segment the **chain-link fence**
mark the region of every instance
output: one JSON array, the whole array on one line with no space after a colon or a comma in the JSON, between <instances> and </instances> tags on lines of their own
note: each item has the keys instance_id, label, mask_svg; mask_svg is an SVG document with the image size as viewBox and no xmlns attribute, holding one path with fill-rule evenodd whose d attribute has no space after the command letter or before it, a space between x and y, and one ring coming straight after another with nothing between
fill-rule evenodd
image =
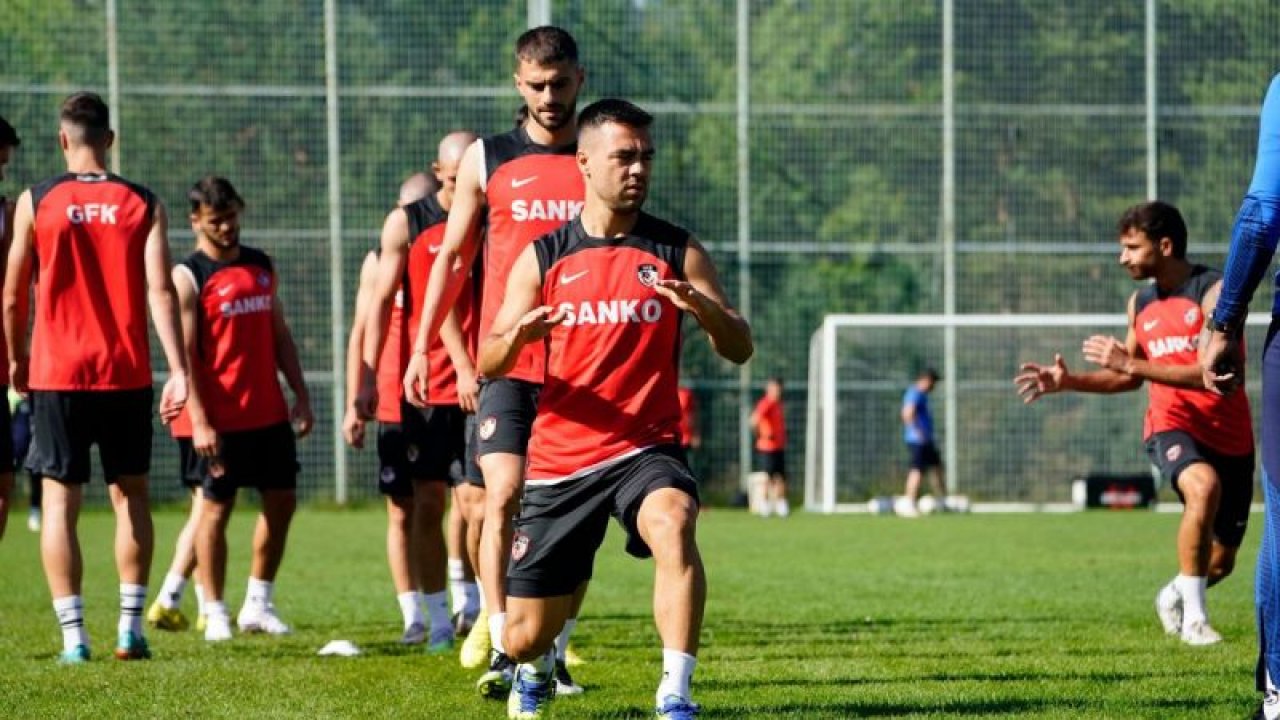
<instances>
[{"instance_id":1,"label":"chain-link fence","mask_svg":"<svg viewBox=\"0 0 1280 720\"><path fill-rule=\"evenodd\" d=\"M758 355L746 372L715 359L703 341L689 342L684 372L701 402L704 445L694 463L714 493L736 490L747 449L746 413L765 376L787 379L793 474L801 473L807 340L827 312L1118 312L1132 285L1115 265L1114 219L1124 207L1154 194L1182 206L1192 231L1193 255L1221 264L1233 215L1250 174L1260 96L1280 60L1280 7L1269 0L1091 0L1069 3L1040 0L773 0L490 0L426 4L409 0L268 0L237 2L106 0L6 0L0 14L0 111L24 136L5 194L62 170L54 138L58 102L72 90L94 89L110 99L120 139L113 160L121 173L154 188L179 218L190 182L209 171L231 177L249 204L243 236L279 259L283 297L313 389L319 428L302 446L307 497L372 497L373 457L344 450L334 429L334 388L359 260L373 243L402 178L426 165L440 136L453 129L503 131L519 101L511 83L513 41L530 22L552 21L577 36L588 75L585 98L623 95L656 112L659 153L650 210L694 229L712 249L732 297L750 312ZM156 494L177 495L175 450L157 435ZM1092 440L1138 449L1137 429ZM177 221L172 242L182 249L192 238ZM1253 307L1267 308L1270 290Z\"/></svg>"}]
</instances>

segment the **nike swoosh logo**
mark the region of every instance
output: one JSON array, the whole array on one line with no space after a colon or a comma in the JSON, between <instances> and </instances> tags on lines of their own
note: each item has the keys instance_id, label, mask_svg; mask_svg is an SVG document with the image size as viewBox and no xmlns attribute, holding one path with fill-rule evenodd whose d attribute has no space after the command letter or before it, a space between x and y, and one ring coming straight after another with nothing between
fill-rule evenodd
<instances>
[{"instance_id":1,"label":"nike swoosh logo","mask_svg":"<svg viewBox=\"0 0 1280 720\"><path fill-rule=\"evenodd\" d=\"M436 245L428 245L428 250L430 254L437 254L443 245L438 244Z\"/></svg>"},{"instance_id":2,"label":"nike swoosh logo","mask_svg":"<svg viewBox=\"0 0 1280 720\"><path fill-rule=\"evenodd\" d=\"M560 285L567 285L579 279L589 273L589 270L585 270L574 274L565 274L560 277Z\"/></svg>"},{"instance_id":3,"label":"nike swoosh logo","mask_svg":"<svg viewBox=\"0 0 1280 720\"><path fill-rule=\"evenodd\" d=\"M1143 330L1149 332L1158 325L1160 319L1156 319L1151 321L1143 323Z\"/></svg>"},{"instance_id":4,"label":"nike swoosh logo","mask_svg":"<svg viewBox=\"0 0 1280 720\"><path fill-rule=\"evenodd\" d=\"M519 188L529 184L535 181L539 176L533 176L523 179L517 179L513 178L511 182L511 188Z\"/></svg>"},{"instance_id":5,"label":"nike swoosh logo","mask_svg":"<svg viewBox=\"0 0 1280 720\"><path fill-rule=\"evenodd\" d=\"M217 294L222 297L224 297L231 293L234 289L234 285L229 285L221 287L217 290Z\"/></svg>"}]
</instances>

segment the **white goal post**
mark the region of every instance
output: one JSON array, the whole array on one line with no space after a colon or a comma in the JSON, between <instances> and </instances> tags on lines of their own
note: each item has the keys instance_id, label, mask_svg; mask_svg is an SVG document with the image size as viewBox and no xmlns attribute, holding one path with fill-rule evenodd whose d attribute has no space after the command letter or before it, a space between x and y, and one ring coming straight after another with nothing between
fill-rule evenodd
<instances>
[{"instance_id":1,"label":"white goal post","mask_svg":"<svg viewBox=\"0 0 1280 720\"><path fill-rule=\"evenodd\" d=\"M1140 440L1146 389L1126 400L1107 396L1074 394L1045 399L1024 408L1011 381L1023 361L1050 363L1059 351L1072 370L1090 370L1080 354L1081 339L1097 333L1124 339L1128 321L1124 314L827 315L810 342L804 500L807 511L827 513L865 511L870 498L900 493L907 466L899 415L902 395L915 372L930 365L941 370L942 380L931 397L946 474L947 491L970 495L977 510L1037 510L1069 508L1071 476L1103 471L1141 472L1148 468ZM1252 392L1268 314L1252 314L1246 344L1252 352L1247 374Z\"/></svg>"}]
</instances>

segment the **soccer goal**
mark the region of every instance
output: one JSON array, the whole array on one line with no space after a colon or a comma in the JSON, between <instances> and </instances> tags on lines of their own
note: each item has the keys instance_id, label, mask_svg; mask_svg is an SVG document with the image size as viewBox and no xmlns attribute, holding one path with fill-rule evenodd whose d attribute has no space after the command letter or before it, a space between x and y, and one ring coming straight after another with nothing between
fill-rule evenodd
<instances>
[{"instance_id":1,"label":"soccer goal","mask_svg":"<svg viewBox=\"0 0 1280 720\"><path fill-rule=\"evenodd\" d=\"M940 370L942 379L929 397L945 468L948 491L968 495L976 509L1042 509L1071 506L1071 481L1094 472L1142 473L1150 469L1142 446L1142 420L1147 398L1145 389L1123 396L1060 394L1024 406L1012 381L1022 362L1050 363L1059 352L1072 372L1092 369L1081 356L1082 339L1098 333L1124 339L1128 319L1116 315L828 315L812 337L810 351L805 487L805 509L828 513L866 510L869 499L901 494L908 463L900 416L903 394L917 372L928 366ZM1250 317L1248 347L1261 349L1267 317ZM1250 373L1251 394L1257 380Z\"/></svg>"}]
</instances>

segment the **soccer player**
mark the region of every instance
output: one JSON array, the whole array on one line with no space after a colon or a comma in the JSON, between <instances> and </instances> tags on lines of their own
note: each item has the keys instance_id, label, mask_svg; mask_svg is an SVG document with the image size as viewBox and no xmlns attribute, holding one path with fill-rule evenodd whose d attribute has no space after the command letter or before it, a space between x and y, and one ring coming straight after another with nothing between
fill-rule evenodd
<instances>
[{"instance_id":1,"label":"soccer player","mask_svg":"<svg viewBox=\"0 0 1280 720\"><path fill-rule=\"evenodd\" d=\"M1214 391L1241 394L1230 390L1242 380L1243 368L1238 358L1239 342L1250 299L1269 267L1280 235L1280 74L1273 77L1262 106L1255 172L1236 218L1219 298L1208 324L1209 334L1199 353L1204 385ZM1269 720L1280 718L1280 694L1274 681L1280 674L1280 535L1280 453L1280 338L1276 333L1280 307L1278 300L1263 353L1262 372L1263 398L1261 435L1265 516L1262 542L1257 561L1255 597L1260 648L1256 674L1257 688L1264 693L1263 703L1254 717Z\"/></svg>"},{"instance_id":2,"label":"soccer player","mask_svg":"<svg viewBox=\"0 0 1280 720\"><path fill-rule=\"evenodd\" d=\"M171 421L188 400L187 366L169 266L166 213L152 191L106 171L106 152L114 140L108 107L95 93L77 92L61 105L59 141L68 171L26 190L18 199L4 285L4 321L12 383L19 392L30 392L34 438L26 466L43 477L42 561L63 635L63 663L87 662L91 645L84 627L81 588L83 572L77 527L84 486L90 479L90 446L96 443L116 520L115 558L120 581L120 612L116 658L143 659L151 656L141 625L154 542L147 487L151 445L152 382L146 320L148 306L170 370L158 404L161 420ZM31 287L34 279L35 312L30 359L27 342Z\"/></svg>"},{"instance_id":3,"label":"soccer player","mask_svg":"<svg viewBox=\"0 0 1280 720\"><path fill-rule=\"evenodd\" d=\"M1205 318L1217 302L1222 275L1186 259L1187 230L1178 209L1157 200L1129 208L1118 221L1120 262L1136 282L1153 281L1131 294L1128 303L1129 330L1125 341L1097 334L1083 341L1084 358L1100 369L1086 373L1072 373L1058 354L1051 365L1025 363L1015 381L1024 402L1031 403L1046 394L1063 391L1110 393L1133 391L1150 381L1144 436L1148 456L1185 504L1177 538L1178 575L1156 594L1156 610L1166 633L1179 635L1188 646L1220 643L1221 637L1209 624L1205 589L1229 576L1246 530L1253 489L1254 447L1248 399L1242 390L1220 395L1205 390L1197 360L1197 344Z\"/></svg>"},{"instance_id":4,"label":"soccer player","mask_svg":"<svg viewBox=\"0 0 1280 720\"><path fill-rule=\"evenodd\" d=\"M11 428L13 406L6 402L7 414L0 410L0 538L4 538L14 481L14 450ZM4 170L11 158L11 151L20 145L20 140L15 130L4 118L0 116L0 181L5 178ZM12 227L10 220L13 214L13 206L5 196L0 193L0 250L7 251L11 241ZM0 363L0 389L7 391L8 380L7 353L0 344L0 351L4 356L4 361ZM33 504L27 525L32 525L33 518L37 529L39 524L38 504Z\"/></svg>"},{"instance_id":5,"label":"soccer player","mask_svg":"<svg viewBox=\"0 0 1280 720\"><path fill-rule=\"evenodd\" d=\"M765 393L758 402L750 416L750 424L756 435L755 447L758 465L769 477L763 515L767 517L772 512L783 518L789 515L789 506L786 493L785 456L787 437L782 399L782 380L774 376L766 382Z\"/></svg>"},{"instance_id":6,"label":"soccer player","mask_svg":"<svg viewBox=\"0 0 1280 720\"><path fill-rule=\"evenodd\" d=\"M919 517L919 511L917 505L922 477L927 474L939 507L945 507L945 487L943 483L941 458L935 442L933 420L928 401L928 395L935 388L939 374L931 367L920 372L904 393L901 414L903 426L903 438L909 453L909 469L906 480L904 493L905 503L897 511L902 517Z\"/></svg>"},{"instance_id":7,"label":"soccer player","mask_svg":"<svg viewBox=\"0 0 1280 720\"><path fill-rule=\"evenodd\" d=\"M517 257L533 240L575 218L582 208L584 193L583 179L575 163L576 99L585 79L574 38L561 28L546 26L528 30L516 40L514 80L530 115L520 128L473 143L463 156L440 258L433 266L403 389L410 403L423 407L430 376L427 349L463 288L466 271L482 246L480 227L484 221L482 295L479 328L480 337L487 335L501 304L508 272ZM477 451L485 489L485 510L478 567L493 650L488 670L477 681L477 688L484 697L500 699L508 695L513 667L502 646L505 611L504 579L511 546L512 518L518 509L526 462L526 449L544 373L545 353L539 341L525 346L517 364L503 377L483 382L477 414ZM557 642L563 656L576 623L577 609L586 590L586 579L575 595L575 604ZM570 676L565 661L557 664L558 680L567 693L580 691Z\"/></svg>"},{"instance_id":8,"label":"soccer player","mask_svg":"<svg viewBox=\"0 0 1280 720\"><path fill-rule=\"evenodd\" d=\"M474 412L477 387L472 359L466 346L464 325L472 323L469 304L458 303L437 339L429 345L431 373L426 410L403 403L400 384L410 342L409 328L417 328L424 282L438 256L454 194L458 166L466 149L476 138L470 133L455 131L441 140L433 167L442 185L437 193L390 212L383 225L378 263L364 327L364 368L390 368L381 378L365 378L363 389L376 388L377 415L381 423L378 445L381 465L380 490L388 499L388 557L402 610L417 606L418 587L427 606L430 624L428 650L436 654L453 648L454 632L446 589L446 543L441 529L451 465L464 459L464 412ZM405 630L406 643L427 631L419 616Z\"/></svg>"},{"instance_id":9,"label":"soccer player","mask_svg":"<svg viewBox=\"0 0 1280 720\"><path fill-rule=\"evenodd\" d=\"M287 634L291 629L277 616L273 600L275 578L283 556L289 527L296 505L297 463L295 437L308 435L314 422L307 389L295 346L277 295L277 273L267 254L239 243L240 216L245 204L228 179L209 175L197 182L189 192L191 226L196 237L196 250L173 269L186 336L186 348L198 392L186 410L191 424L191 447L202 483L202 507L195 538L198 571L205 593L206 641L217 642L231 639L230 617L223 599L227 556L226 531L239 487L256 487L261 494L262 508L255 531L253 560L245 600L236 620L241 633ZM288 407L276 373L282 372L294 396L294 406Z\"/></svg>"},{"instance_id":10,"label":"soccer player","mask_svg":"<svg viewBox=\"0 0 1280 720\"><path fill-rule=\"evenodd\" d=\"M526 346L547 339L546 379L529 447L527 484L515 530L508 581L508 619L503 640L508 654L520 663L507 709L511 718L541 718L554 691L554 641L573 604L573 592L588 578L611 513L625 526L631 555L655 558L654 616L663 645L663 677L657 692L658 718L691 718L699 712L688 696L706 593L705 577L696 542L697 490L679 449L678 363L683 313L692 314L720 355L740 365L753 354L749 327L728 303L708 254L687 231L642 212L655 153L649 130L653 117L629 102L606 98L582 110L576 159L587 188L582 216L523 249L510 273L503 304L480 350L480 368L488 378L512 371Z\"/></svg>"}]
</instances>

